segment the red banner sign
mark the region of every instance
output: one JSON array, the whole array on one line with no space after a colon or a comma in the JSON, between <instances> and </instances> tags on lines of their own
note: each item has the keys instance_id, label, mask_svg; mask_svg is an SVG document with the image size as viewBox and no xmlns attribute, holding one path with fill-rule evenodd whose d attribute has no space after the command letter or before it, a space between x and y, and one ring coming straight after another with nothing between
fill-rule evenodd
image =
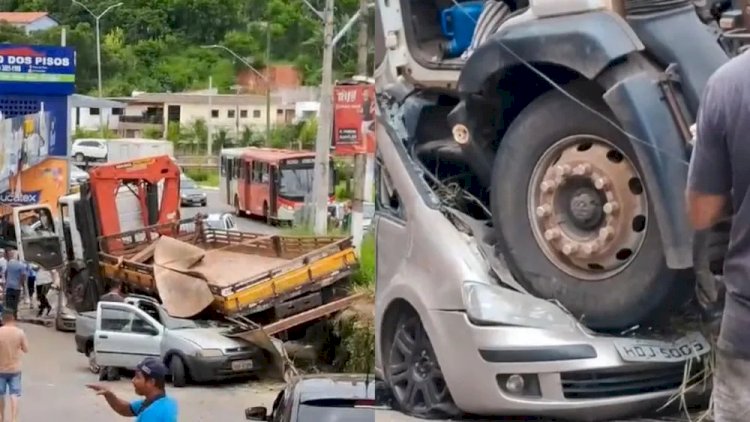
<instances>
[{"instance_id":1,"label":"red banner sign","mask_svg":"<svg viewBox=\"0 0 750 422\"><path fill-rule=\"evenodd\" d=\"M375 150L375 90L372 84L355 84L353 85L339 85L334 88L334 110L333 143L336 155L352 155L362 153L374 154Z\"/></svg>"}]
</instances>

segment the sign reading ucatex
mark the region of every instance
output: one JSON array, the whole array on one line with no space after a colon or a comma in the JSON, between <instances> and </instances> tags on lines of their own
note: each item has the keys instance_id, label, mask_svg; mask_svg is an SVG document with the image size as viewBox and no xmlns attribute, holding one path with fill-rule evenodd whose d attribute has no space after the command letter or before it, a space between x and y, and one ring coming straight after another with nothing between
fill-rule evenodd
<instances>
[{"instance_id":1,"label":"sign reading ucatex","mask_svg":"<svg viewBox=\"0 0 750 422\"><path fill-rule=\"evenodd\" d=\"M73 49L67 47L47 46L0 45L0 92L23 93L26 89L34 87L50 94L69 94L74 91L75 73L75 53Z\"/></svg>"}]
</instances>

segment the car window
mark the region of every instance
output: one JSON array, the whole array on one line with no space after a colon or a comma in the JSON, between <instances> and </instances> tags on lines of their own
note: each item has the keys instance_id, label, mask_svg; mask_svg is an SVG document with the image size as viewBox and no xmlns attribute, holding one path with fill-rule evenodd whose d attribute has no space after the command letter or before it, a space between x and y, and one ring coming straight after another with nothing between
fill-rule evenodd
<instances>
[{"instance_id":1,"label":"car window","mask_svg":"<svg viewBox=\"0 0 750 422\"><path fill-rule=\"evenodd\" d=\"M101 318L101 329L108 331L121 331L131 322L131 312L121 309L102 307Z\"/></svg>"},{"instance_id":2,"label":"car window","mask_svg":"<svg viewBox=\"0 0 750 422\"><path fill-rule=\"evenodd\" d=\"M300 405L297 415L297 419L301 421L338 422L372 422L374 411L372 407L354 407L332 406L320 406L306 403Z\"/></svg>"},{"instance_id":3,"label":"car window","mask_svg":"<svg viewBox=\"0 0 750 422\"><path fill-rule=\"evenodd\" d=\"M113 308L103 307L101 317L101 329L107 331L116 331L125 333L144 334L150 334L155 327L145 319L134 312L129 310Z\"/></svg>"},{"instance_id":4,"label":"car window","mask_svg":"<svg viewBox=\"0 0 750 422\"><path fill-rule=\"evenodd\" d=\"M197 189L197 185L196 184L193 180L189 179L182 179L180 185L181 189Z\"/></svg>"},{"instance_id":5,"label":"car window","mask_svg":"<svg viewBox=\"0 0 750 422\"><path fill-rule=\"evenodd\" d=\"M226 228L228 229L232 229L236 226L235 225L233 218L230 216L225 216L226 224Z\"/></svg>"}]
</instances>

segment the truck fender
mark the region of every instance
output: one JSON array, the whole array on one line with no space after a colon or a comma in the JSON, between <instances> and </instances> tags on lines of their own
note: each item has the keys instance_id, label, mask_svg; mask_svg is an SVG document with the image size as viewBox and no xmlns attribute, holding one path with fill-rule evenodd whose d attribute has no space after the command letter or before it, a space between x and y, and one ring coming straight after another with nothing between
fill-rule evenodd
<instances>
[{"instance_id":1,"label":"truck fender","mask_svg":"<svg viewBox=\"0 0 750 422\"><path fill-rule=\"evenodd\" d=\"M555 65L574 70L588 79L593 80L612 63L634 52L643 50L644 46L626 22L617 15L609 12L592 12L570 16L565 16L542 19L511 25L495 34L473 52L465 64L461 72L458 83L458 90L461 97L481 93L487 81L497 77L502 78L503 73L521 63L520 59L533 63L542 63Z\"/></svg>"},{"instance_id":2,"label":"truck fender","mask_svg":"<svg viewBox=\"0 0 750 422\"><path fill-rule=\"evenodd\" d=\"M688 221L684 194L687 182L688 164L688 155L686 145L674 122L661 91L653 76L647 72L639 72L614 84L602 97L613 112L624 130L630 134L631 143L645 181L646 188L650 194L652 208L659 223L661 238L668 267L675 269L691 268L693 264L693 240L694 232Z\"/></svg>"}]
</instances>

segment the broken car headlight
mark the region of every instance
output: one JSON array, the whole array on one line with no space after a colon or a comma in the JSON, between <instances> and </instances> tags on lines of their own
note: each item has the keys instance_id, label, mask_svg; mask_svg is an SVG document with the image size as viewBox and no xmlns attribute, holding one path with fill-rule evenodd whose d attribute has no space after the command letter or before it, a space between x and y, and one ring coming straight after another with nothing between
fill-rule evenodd
<instances>
[{"instance_id":1,"label":"broken car headlight","mask_svg":"<svg viewBox=\"0 0 750 422\"><path fill-rule=\"evenodd\" d=\"M526 293L522 293L490 284L472 281L466 281L463 285L463 299L469 319L474 323L480 325L501 325L551 329L574 329L576 324L572 316L557 305Z\"/></svg>"}]
</instances>

